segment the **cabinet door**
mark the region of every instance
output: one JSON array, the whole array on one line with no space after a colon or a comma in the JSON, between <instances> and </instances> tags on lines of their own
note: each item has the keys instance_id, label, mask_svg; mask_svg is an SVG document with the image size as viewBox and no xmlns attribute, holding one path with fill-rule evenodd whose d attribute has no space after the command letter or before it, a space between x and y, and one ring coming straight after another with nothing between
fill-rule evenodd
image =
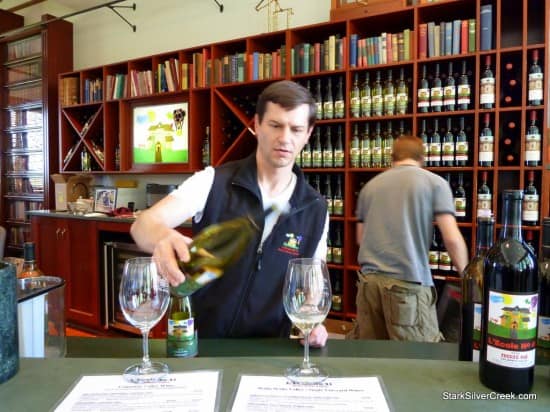
<instances>
[{"instance_id":1,"label":"cabinet door","mask_svg":"<svg viewBox=\"0 0 550 412\"><path fill-rule=\"evenodd\" d=\"M100 257L98 251L95 222L76 219L66 219L68 229L63 239L65 253L64 258L68 261L70 282L68 295L68 318L82 325L97 329L101 329L100 284L100 275L98 267Z\"/></svg>"}]
</instances>

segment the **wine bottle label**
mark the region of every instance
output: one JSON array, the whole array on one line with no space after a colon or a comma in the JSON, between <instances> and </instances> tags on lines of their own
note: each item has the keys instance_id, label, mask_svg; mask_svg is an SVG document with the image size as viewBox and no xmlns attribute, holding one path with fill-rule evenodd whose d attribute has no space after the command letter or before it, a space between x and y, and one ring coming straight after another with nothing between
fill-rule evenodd
<instances>
[{"instance_id":1,"label":"wine bottle label","mask_svg":"<svg viewBox=\"0 0 550 412\"><path fill-rule=\"evenodd\" d=\"M438 161L440 160L441 152L441 143L430 143L429 147L430 159L432 161Z\"/></svg>"},{"instance_id":2,"label":"wine bottle label","mask_svg":"<svg viewBox=\"0 0 550 412\"><path fill-rule=\"evenodd\" d=\"M435 270L437 270L439 267L439 260L440 256L439 251L435 250L430 250L429 253L429 265L430 269Z\"/></svg>"},{"instance_id":3,"label":"wine bottle label","mask_svg":"<svg viewBox=\"0 0 550 412\"><path fill-rule=\"evenodd\" d=\"M342 310L342 296L337 294L336 294L332 296L332 301L331 310L334 311L338 311L338 312Z\"/></svg>"},{"instance_id":4,"label":"wine bottle label","mask_svg":"<svg viewBox=\"0 0 550 412\"><path fill-rule=\"evenodd\" d=\"M312 166L312 156L311 151L310 151L306 149L302 153L302 167L307 168Z\"/></svg>"},{"instance_id":5,"label":"wine bottle label","mask_svg":"<svg viewBox=\"0 0 550 412\"><path fill-rule=\"evenodd\" d=\"M492 202L492 195L490 194L478 194L477 201L477 216L480 217L490 217L492 214L491 206Z\"/></svg>"},{"instance_id":6,"label":"wine bottle label","mask_svg":"<svg viewBox=\"0 0 550 412\"><path fill-rule=\"evenodd\" d=\"M345 108L344 101L342 100L336 100L334 104L334 117L337 118L343 118L345 113Z\"/></svg>"},{"instance_id":7,"label":"wine bottle label","mask_svg":"<svg viewBox=\"0 0 550 412\"><path fill-rule=\"evenodd\" d=\"M464 197L456 197L454 198L455 208L455 216L458 217L465 217L466 215L466 198Z\"/></svg>"},{"instance_id":8,"label":"wine bottle label","mask_svg":"<svg viewBox=\"0 0 550 412\"><path fill-rule=\"evenodd\" d=\"M481 327L482 309L482 305L478 303L474 303L474 316L473 323L472 346L472 362L479 362L480 351L481 345Z\"/></svg>"},{"instance_id":9,"label":"wine bottle label","mask_svg":"<svg viewBox=\"0 0 550 412\"><path fill-rule=\"evenodd\" d=\"M455 157L456 161L462 161L466 162L468 159L469 146L467 141L456 142L456 148Z\"/></svg>"},{"instance_id":10,"label":"wine bottle label","mask_svg":"<svg viewBox=\"0 0 550 412\"><path fill-rule=\"evenodd\" d=\"M420 108L428 108L430 105L430 89L426 88L420 88L422 89L418 89L418 97L417 102L418 100L417 106Z\"/></svg>"},{"instance_id":11,"label":"wine bottle label","mask_svg":"<svg viewBox=\"0 0 550 412\"><path fill-rule=\"evenodd\" d=\"M423 142L423 148L424 156L425 160L430 160L429 155L429 145L426 141L424 144Z\"/></svg>"},{"instance_id":12,"label":"wine bottle label","mask_svg":"<svg viewBox=\"0 0 550 412\"><path fill-rule=\"evenodd\" d=\"M316 118L319 120L323 119L323 103L319 101L317 102L316 103Z\"/></svg>"},{"instance_id":13,"label":"wine bottle label","mask_svg":"<svg viewBox=\"0 0 550 412\"><path fill-rule=\"evenodd\" d=\"M341 199L336 199L336 197L333 201L334 214L337 215L343 215L343 200ZM334 251L333 252L334 254Z\"/></svg>"},{"instance_id":14,"label":"wine bottle label","mask_svg":"<svg viewBox=\"0 0 550 412\"><path fill-rule=\"evenodd\" d=\"M543 73L530 73L528 80L528 101L539 100L543 100Z\"/></svg>"},{"instance_id":15,"label":"wine bottle label","mask_svg":"<svg viewBox=\"0 0 550 412\"><path fill-rule=\"evenodd\" d=\"M343 261L342 252L342 248L340 247L333 247L333 252L332 250L333 256L333 262L336 263L342 263Z\"/></svg>"},{"instance_id":16,"label":"wine bottle label","mask_svg":"<svg viewBox=\"0 0 550 412\"><path fill-rule=\"evenodd\" d=\"M458 94L457 103L460 104L464 104L469 105L470 103L470 99L471 93L469 84L464 84L466 85L458 85L457 94Z\"/></svg>"},{"instance_id":17,"label":"wine bottle label","mask_svg":"<svg viewBox=\"0 0 550 412\"><path fill-rule=\"evenodd\" d=\"M333 214L334 212L334 205L332 197L326 197L327 203L327 211L329 214Z\"/></svg>"},{"instance_id":18,"label":"wine bottle label","mask_svg":"<svg viewBox=\"0 0 550 412\"><path fill-rule=\"evenodd\" d=\"M362 146L360 155L361 163L361 167L370 167L371 154L369 145L367 144L366 144Z\"/></svg>"},{"instance_id":19,"label":"wine bottle label","mask_svg":"<svg viewBox=\"0 0 550 412\"><path fill-rule=\"evenodd\" d=\"M382 115L383 109L383 96L381 95L373 95L372 98L372 110L374 114L378 116Z\"/></svg>"},{"instance_id":20,"label":"wine bottle label","mask_svg":"<svg viewBox=\"0 0 550 412\"><path fill-rule=\"evenodd\" d=\"M374 146L372 152L372 162L375 167L377 167L381 164L382 158L382 148L379 146Z\"/></svg>"},{"instance_id":21,"label":"wine bottle label","mask_svg":"<svg viewBox=\"0 0 550 412\"><path fill-rule=\"evenodd\" d=\"M537 222L539 217L539 195L531 195L525 194L523 199L522 212L522 220L527 221L533 222Z\"/></svg>"},{"instance_id":22,"label":"wine bottle label","mask_svg":"<svg viewBox=\"0 0 550 412\"><path fill-rule=\"evenodd\" d=\"M537 315L538 293L532 294L509 294L489 290L487 320L486 361L497 365L510 368L527 368L535 365L535 352L537 333Z\"/></svg>"},{"instance_id":23,"label":"wine bottle label","mask_svg":"<svg viewBox=\"0 0 550 412\"><path fill-rule=\"evenodd\" d=\"M444 96L443 101L444 105L453 105L455 104L456 92L456 86L452 85L453 86L445 86L443 90L443 94Z\"/></svg>"},{"instance_id":24,"label":"wine bottle label","mask_svg":"<svg viewBox=\"0 0 550 412\"><path fill-rule=\"evenodd\" d=\"M480 103L483 104L491 104L495 102L495 78L491 77L487 78L481 78Z\"/></svg>"},{"instance_id":25,"label":"wine bottle label","mask_svg":"<svg viewBox=\"0 0 550 412\"><path fill-rule=\"evenodd\" d=\"M317 168L322 166L322 162L323 156L322 151L315 150L313 153L313 167L315 167Z\"/></svg>"},{"instance_id":26,"label":"wine bottle label","mask_svg":"<svg viewBox=\"0 0 550 412\"><path fill-rule=\"evenodd\" d=\"M371 115L372 105L371 96L363 96L361 99L361 116L366 117L370 116Z\"/></svg>"},{"instance_id":27,"label":"wine bottle label","mask_svg":"<svg viewBox=\"0 0 550 412\"><path fill-rule=\"evenodd\" d=\"M395 108L395 95L393 94L386 94L384 97L384 103L385 113L389 115L394 114Z\"/></svg>"},{"instance_id":28,"label":"wine bottle label","mask_svg":"<svg viewBox=\"0 0 550 412\"><path fill-rule=\"evenodd\" d=\"M326 261L330 263L331 262L333 262L333 250L331 246L327 246L327 248Z\"/></svg>"},{"instance_id":29,"label":"wine bottle label","mask_svg":"<svg viewBox=\"0 0 550 412\"><path fill-rule=\"evenodd\" d=\"M525 153L525 161L541 161L541 134L526 134Z\"/></svg>"},{"instance_id":30,"label":"wine bottle label","mask_svg":"<svg viewBox=\"0 0 550 412\"><path fill-rule=\"evenodd\" d=\"M396 112L399 114L405 114L407 110L408 98L408 96L406 92L398 92L396 95L396 102L395 100Z\"/></svg>"},{"instance_id":31,"label":"wine bottle label","mask_svg":"<svg viewBox=\"0 0 550 412\"><path fill-rule=\"evenodd\" d=\"M323 167L328 167L330 168L334 166L334 154L332 150L328 149L326 150L323 151L322 159L323 157L322 164L323 162Z\"/></svg>"},{"instance_id":32,"label":"wine bottle label","mask_svg":"<svg viewBox=\"0 0 550 412\"><path fill-rule=\"evenodd\" d=\"M452 267L452 264L450 256L447 251L440 251L439 256L439 270L446 271L450 271Z\"/></svg>"},{"instance_id":33,"label":"wine bottle label","mask_svg":"<svg viewBox=\"0 0 550 412\"><path fill-rule=\"evenodd\" d=\"M333 119L334 115L334 106L332 101L328 101L330 102L324 102L323 105L323 111L324 119Z\"/></svg>"},{"instance_id":34,"label":"wine bottle label","mask_svg":"<svg viewBox=\"0 0 550 412\"><path fill-rule=\"evenodd\" d=\"M546 349L550 349L550 317L540 315L538 321L538 331L537 346Z\"/></svg>"},{"instance_id":35,"label":"wine bottle label","mask_svg":"<svg viewBox=\"0 0 550 412\"><path fill-rule=\"evenodd\" d=\"M194 338L194 318L189 318L180 320L168 319L168 329L167 333L169 339L174 340L188 340Z\"/></svg>"},{"instance_id":36,"label":"wine bottle label","mask_svg":"<svg viewBox=\"0 0 550 412\"><path fill-rule=\"evenodd\" d=\"M359 148L357 147L352 146L350 150L350 159L351 167L359 167L360 161L361 152Z\"/></svg>"},{"instance_id":37,"label":"wine bottle label","mask_svg":"<svg viewBox=\"0 0 550 412\"><path fill-rule=\"evenodd\" d=\"M352 96L351 99L350 103L351 107L351 113L352 117L357 118L360 116L360 105L361 101L359 97L357 96Z\"/></svg>"},{"instance_id":38,"label":"wine bottle label","mask_svg":"<svg viewBox=\"0 0 550 412\"><path fill-rule=\"evenodd\" d=\"M335 150L334 155L334 166L337 167L343 167L344 165L344 152L340 150Z\"/></svg>"},{"instance_id":39,"label":"wine bottle label","mask_svg":"<svg viewBox=\"0 0 550 412\"><path fill-rule=\"evenodd\" d=\"M216 272L208 270L205 270L205 271L192 278L193 281L202 287L203 286L220 277L222 271ZM188 279L185 283L190 281L190 279Z\"/></svg>"},{"instance_id":40,"label":"wine bottle label","mask_svg":"<svg viewBox=\"0 0 550 412\"><path fill-rule=\"evenodd\" d=\"M442 160L445 161L453 161L455 156L454 157L455 151L455 146L454 142L443 142L442 145Z\"/></svg>"},{"instance_id":41,"label":"wine bottle label","mask_svg":"<svg viewBox=\"0 0 550 412\"><path fill-rule=\"evenodd\" d=\"M443 88L441 87L432 87L430 90L431 97L431 101L430 105L431 107L435 107L442 106L443 102Z\"/></svg>"},{"instance_id":42,"label":"wine bottle label","mask_svg":"<svg viewBox=\"0 0 550 412\"><path fill-rule=\"evenodd\" d=\"M479 162L492 162L494 154L493 155L494 149L494 137L491 135L484 135L479 138L480 143L479 146Z\"/></svg>"}]
</instances>

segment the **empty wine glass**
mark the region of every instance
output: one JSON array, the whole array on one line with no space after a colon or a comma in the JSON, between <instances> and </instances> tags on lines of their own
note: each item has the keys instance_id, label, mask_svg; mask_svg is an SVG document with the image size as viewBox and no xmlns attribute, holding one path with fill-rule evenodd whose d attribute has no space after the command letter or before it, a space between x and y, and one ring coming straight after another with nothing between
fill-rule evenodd
<instances>
[{"instance_id":1,"label":"empty wine glass","mask_svg":"<svg viewBox=\"0 0 550 412\"><path fill-rule=\"evenodd\" d=\"M286 313L297 328L303 332L304 338L304 358L302 364L287 369L285 376L293 382L302 383L317 383L325 380L328 376L326 372L309 361L309 335L313 328L324 321L329 311L331 303L331 291L330 280L327 265L323 260L312 258L298 258L289 260L283 288L283 302Z\"/></svg>"},{"instance_id":2,"label":"empty wine glass","mask_svg":"<svg viewBox=\"0 0 550 412\"><path fill-rule=\"evenodd\" d=\"M133 325L141 330L143 338L143 355L142 362L132 365L125 370L123 375L126 380L139 383L146 382L153 382L159 380L169 372L168 366L160 362L151 362L149 357L148 336L150 329L157 324L166 312L169 302L169 283L158 274L156 263L152 257L139 257L129 259L125 261L119 294L120 305L126 319Z\"/></svg>"}]
</instances>

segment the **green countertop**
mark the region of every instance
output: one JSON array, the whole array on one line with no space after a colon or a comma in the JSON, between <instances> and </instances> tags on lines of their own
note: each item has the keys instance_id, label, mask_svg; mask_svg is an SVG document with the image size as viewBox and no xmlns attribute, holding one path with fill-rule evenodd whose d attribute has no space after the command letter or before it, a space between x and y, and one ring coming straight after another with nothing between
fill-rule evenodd
<instances>
[{"instance_id":1,"label":"green countertop","mask_svg":"<svg viewBox=\"0 0 550 412\"><path fill-rule=\"evenodd\" d=\"M533 393L537 395L537 400L444 400L445 393L486 393L491 392L479 382L477 365L473 363L441 360L338 357L324 357L314 360L327 370L332 377L380 375L385 385L389 398L396 411L447 411L515 411L546 411L550 410L549 366L537 366ZM58 359L22 359L18 374L0 386L1 409L9 412L28 411L48 411L63 397L80 376L95 374L120 374L135 359L105 358L62 358ZM281 375L286 367L299 362L301 358L297 357L216 357L185 359L163 359L173 371L186 371L212 369L223 369L220 405L220 411L225 411L229 406L239 374Z\"/></svg>"},{"instance_id":2,"label":"green countertop","mask_svg":"<svg viewBox=\"0 0 550 412\"><path fill-rule=\"evenodd\" d=\"M532 393L536 394L537 400L444 400L445 392L471 394L479 394L492 392L480 383L478 376L478 364L456 361L457 345L449 343L429 343L384 341L358 341L330 340L324 349L312 349L311 356L313 361L323 366L334 377L378 375L382 377L390 399L396 411L515 411L550 411L550 365L537 365L535 369L535 381ZM47 411L54 407L80 376L95 374L120 374L128 366L142 357L140 339L101 338L83 338L69 337L67 341L67 357L56 359L21 359L19 372L11 379L0 385L0 409L7 411ZM285 368L300 361L304 350L298 342L285 339L224 339L199 341L199 357L190 359L165 358L165 340L154 339L150 342L152 357L167 362L172 371L189 371L205 369L223 369L220 405L220 411L225 411L230 402L239 374L281 375Z\"/></svg>"}]
</instances>

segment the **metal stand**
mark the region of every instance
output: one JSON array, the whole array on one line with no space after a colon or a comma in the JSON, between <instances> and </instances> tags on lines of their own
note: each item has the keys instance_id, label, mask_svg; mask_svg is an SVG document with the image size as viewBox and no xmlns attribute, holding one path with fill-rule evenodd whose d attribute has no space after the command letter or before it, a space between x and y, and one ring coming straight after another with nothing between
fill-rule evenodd
<instances>
[{"instance_id":1,"label":"metal stand","mask_svg":"<svg viewBox=\"0 0 550 412\"><path fill-rule=\"evenodd\" d=\"M224 9L223 3L222 5L218 0L212 0L218 5L220 13L223 13Z\"/></svg>"}]
</instances>

